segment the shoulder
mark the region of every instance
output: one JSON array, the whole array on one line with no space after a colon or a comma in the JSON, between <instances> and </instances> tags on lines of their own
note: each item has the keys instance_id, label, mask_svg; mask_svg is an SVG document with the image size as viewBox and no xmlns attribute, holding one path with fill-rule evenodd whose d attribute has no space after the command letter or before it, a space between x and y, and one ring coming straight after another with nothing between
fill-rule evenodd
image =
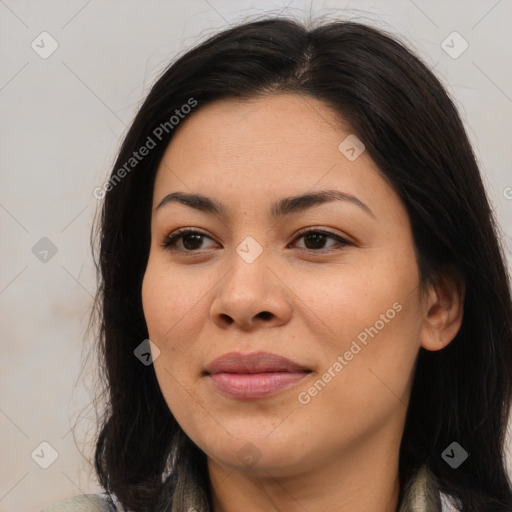
<instances>
[{"instance_id":1,"label":"shoulder","mask_svg":"<svg viewBox=\"0 0 512 512\"><path fill-rule=\"evenodd\" d=\"M106 495L102 494L84 494L60 501L51 505L40 512L116 512L116 509L111 506L107 500Z\"/></svg>"}]
</instances>

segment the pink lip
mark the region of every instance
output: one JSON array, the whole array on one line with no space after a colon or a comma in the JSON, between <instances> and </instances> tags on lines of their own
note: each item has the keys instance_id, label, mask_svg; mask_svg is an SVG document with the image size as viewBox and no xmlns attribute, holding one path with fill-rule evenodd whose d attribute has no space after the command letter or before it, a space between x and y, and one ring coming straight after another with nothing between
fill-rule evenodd
<instances>
[{"instance_id":1,"label":"pink lip","mask_svg":"<svg viewBox=\"0 0 512 512\"><path fill-rule=\"evenodd\" d=\"M306 368L283 357L264 352L258 352L250 354L228 353L216 359L206 367L206 374L218 391L231 398L256 399L270 396L302 380L311 371Z\"/></svg>"}]
</instances>

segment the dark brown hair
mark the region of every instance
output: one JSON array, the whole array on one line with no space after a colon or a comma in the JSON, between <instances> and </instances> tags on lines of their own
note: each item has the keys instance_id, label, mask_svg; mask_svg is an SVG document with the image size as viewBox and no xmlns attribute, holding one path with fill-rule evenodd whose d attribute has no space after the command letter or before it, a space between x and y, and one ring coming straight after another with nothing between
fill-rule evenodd
<instances>
[{"instance_id":1,"label":"dark brown hair","mask_svg":"<svg viewBox=\"0 0 512 512\"><path fill-rule=\"evenodd\" d=\"M443 350L432 352L420 349L399 457L399 473L402 490L419 467L425 464L436 477L443 492L453 497L461 510L474 512L512 510L512 491L504 460L504 442L512 394L512 307L509 281L492 213L472 149L456 107L439 81L423 63L399 41L379 29L353 22L331 22L309 29L299 22L281 18L269 18L224 30L187 52L168 67L152 88L124 139L112 177L157 129L192 98L198 103L191 115L205 105L222 98L246 98L282 92L310 95L333 108L363 143L382 174L396 190L407 209L411 221L423 285L442 273L463 278L466 288L463 325L455 339ZM176 472L187 472L208 496L208 483L205 456L181 430L163 398L152 366L144 366L134 355L135 348L148 337L141 301L141 285L149 253L152 194L156 170L175 131L169 129L144 159L106 192L100 221L99 290L97 301L100 317L99 354L107 385L107 405L96 444L95 465L101 485L132 512L163 510L172 497ZM455 440L470 456L458 469L452 469L440 455Z\"/></svg>"}]
</instances>

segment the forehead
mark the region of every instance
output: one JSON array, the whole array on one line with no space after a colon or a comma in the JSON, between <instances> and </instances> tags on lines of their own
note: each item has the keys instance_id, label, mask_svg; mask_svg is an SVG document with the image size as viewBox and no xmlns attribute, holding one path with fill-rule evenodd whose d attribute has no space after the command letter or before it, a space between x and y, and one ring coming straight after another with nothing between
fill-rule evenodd
<instances>
[{"instance_id":1,"label":"forehead","mask_svg":"<svg viewBox=\"0 0 512 512\"><path fill-rule=\"evenodd\" d=\"M190 142L190 137L199 137L204 141L215 140L217 144L223 135L231 137L224 141L234 143L240 146L245 142L248 151L252 145L263 143L269 145L297 141L308 145L308 139L328 138L338 132L349 132L350 128L340 115L325 103L313 97L301 94L271 94L245 99L229 98L215 101L196 110L182 123L174 137L174 142L179 143Z\"/></svg>"},{"instance_id":2,"label":"forehead","mask_svg":"<svg viewBox=\"0 0 512 512\"><path fill-rule=\"evenodd\" d=\"M354 160L349 160L339 149L341 143L353 134L340 115L323 102L313 97L290 94L277 94L251 99L227 99L213 102L194 112L180 124L163 157L155 182L154 207L158 205L166 195L177 190L214 196L224 203L239 201L241 205L263 201L274 202L282 197L302 194L319 189L339 190L357 197L363 202L368 203L368 190L385 195L391 192L369 155L364 152Z\"/></svg>"},{"instance_id":3,"label":"forehead","mask_svg":"<svg viewBox=\"0 0 512 512\"><path fill-rule=\"evenodd\" d=\"M189 174L221 167L223 174L231 170L252 168L260 177L266 169L280 170L279 175L285 174L297 177L302 168L310 168L312 164L325 171L340 157L338 145L350 132L337 114L324 103L309 96L289 94L276 94L250 99L226 99L213 102L192 113L180 123L166 151L159 171L172 164L187 168Z\"/></svg>"}]
</instances>

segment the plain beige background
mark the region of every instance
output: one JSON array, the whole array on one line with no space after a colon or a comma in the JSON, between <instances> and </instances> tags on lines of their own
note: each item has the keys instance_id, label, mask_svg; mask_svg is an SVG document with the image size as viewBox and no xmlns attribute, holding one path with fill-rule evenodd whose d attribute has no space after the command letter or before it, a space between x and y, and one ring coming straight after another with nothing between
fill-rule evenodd
<instances>
[{"instance_id":1,"label":"plain beige background","mask_svg":"<svg viewBox=\"0 0 512 512\"><path fill-rule=\"evenodd\" d=\"M397 33L415 49L446 85L458 105L475 148L495 211L503 230L509 263L512 246L512 180L509 151L512 145L511 0L433 1L409 0L379 1L245 1L223 0L138 1L114 0L46 1L0 0L0 60L1 154L0 222L2 241L0 276L1 339L0 404L1 453L0 484L0 512L33 511L64 497L100 490L81 451L90 457L94 415L90 406L92 362L80 373L91 339L83 336L96 284L89 243L90 225L98 204L92 190L104 183L121 140L148 88L170 60L212 33L253 16L270 11L304 18L309 14L364 21ZM76 442L69 428L79 415L84 419L78 424Z\"/></svg>"}]
</instances>

